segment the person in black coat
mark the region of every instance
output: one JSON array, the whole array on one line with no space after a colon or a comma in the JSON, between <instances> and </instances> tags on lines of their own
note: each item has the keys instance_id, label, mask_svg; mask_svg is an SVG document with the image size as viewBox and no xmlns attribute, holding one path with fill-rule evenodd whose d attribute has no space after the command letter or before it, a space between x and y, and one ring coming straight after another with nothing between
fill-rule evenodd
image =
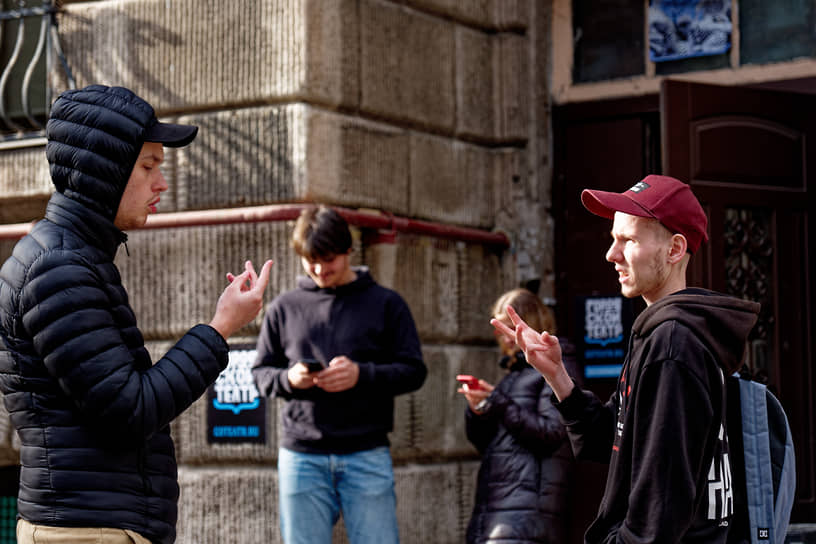
<instances>
[{"instance_id":1,"label":"person in black coat","mask_svg":"<svg viewBox=\"0 0 816 544\"><path fill-rule=\"evenodd\" d=\"M572 454L565 430L551 401L551 390L541 375L527 364L523 353L516 348L514 340L497 333L497 341L503 354L499 364L507 370L507 375L494 387L484 380L479 380L478 387L463 385L459 390L469 403L465 412L467 436L483 457L478 476L474 509L467 530L467 544L484 544L563 543L566 539L568 496L573 464ZM495 319L509 320L503 309L510 305L529 322L534 322L543 330L554 330L554 318L550 309L533 293L525 289L514 289L502 295L495 303L492 314Z\"/></svg>"},{"instance_id":2,"label":"person in black coat","mask_svg":"<svg viewBox=\"0 0 816 544\"><path fill-rule=\"evenodd\" d=\"M166 146L179 148L193 141L198 127L159 123L151 106L126 88L96 85L64 92L54 102L46 129L46 154L56 191L50 199L44 216L18 244L0 270L0 384L6 408L21 440L21 469L18 503L17 542L147 542L167 544L174 542L179 486L169 423L204 393L228 363L226 338L253 319L261 309L271 263L267 260L259 276L247 260L245 271L236 277L227 274L228 285L218 300L212 322L192 327L164 357L152 365L113 257L127 238L124 230L143 226L168 186L160 170Z\"/></svg>"}]
</instances>

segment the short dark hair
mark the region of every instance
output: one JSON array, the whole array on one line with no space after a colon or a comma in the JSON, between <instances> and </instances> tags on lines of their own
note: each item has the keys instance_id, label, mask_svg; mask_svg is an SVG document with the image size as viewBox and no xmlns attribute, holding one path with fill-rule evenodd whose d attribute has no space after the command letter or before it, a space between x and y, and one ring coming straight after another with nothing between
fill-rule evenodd
<instances>
[{"instance_id":1,"label":"short dark hair","mask_svg":"<svg viewBox=\"0 0 816 544\"><path fill-rule=\"evenodd\" d=\"M324 205L305 208L297 220L292 234L291 243L293 249L299 256L312 260L319 258L325 259L338 255L348 253L352 246L352 239L350 230L347 222L336 210Z\"/></svg>"}]
</instances>

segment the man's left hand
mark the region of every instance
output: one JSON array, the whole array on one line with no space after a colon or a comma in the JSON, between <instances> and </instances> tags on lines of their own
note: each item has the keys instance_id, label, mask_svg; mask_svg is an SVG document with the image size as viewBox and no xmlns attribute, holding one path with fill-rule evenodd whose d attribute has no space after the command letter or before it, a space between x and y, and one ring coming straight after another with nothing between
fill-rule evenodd
<instances>
[{"instance_id":1,"label":"man's left hand","mask_svg":"<svg viewBox=\"0 0 816 544\"><path fill-rule=\"evenodd\" d=\"M333 358L329 363L329 367L324 370L319 372L316 378L316 386L328 392L340 392L350 389L356 385L359 378L359 366L344 355Z\"/></svg>"}]
</instances>

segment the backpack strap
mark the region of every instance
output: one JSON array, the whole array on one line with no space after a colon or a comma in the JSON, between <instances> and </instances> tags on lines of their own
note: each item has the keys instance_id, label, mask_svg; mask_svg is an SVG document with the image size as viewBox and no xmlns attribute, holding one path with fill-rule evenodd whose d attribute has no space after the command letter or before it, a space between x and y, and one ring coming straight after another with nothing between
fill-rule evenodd
<instances>
[{"instance_id":1,"label":"backpack strap","mask_svg":"<svg viewBox=\"0 0 816 544\"><path fill-rule=\"evenodd\" d=\"M775 499L774 516L775 523L773 533L778 543L783 543L786 536L793 504L796 484L796 473L795 456L790 427L785 413L780 402L770 391L766 390L766 402L768 410L769 434Z\"/></svg>"},{"instance_id":2,"label":"backpack strap","mask_svg":"<svg viewBox=\"0 0 816 544\"><path fill-rule=\"evenodd\" d=\"M745 475L751 542L755 544L762 542L774 542L771 533L773 522L774 502L770 447L769 443L765 386L757 382L740 379L740 397L742 416L743 447L745 464Z\"/></svg>"},{"instance_id":3,"label":"backpack strap","mask_svg":"<svg viewBox=\"0 0 816 544\"><path fill-rule=\"evenodd\" d=\"M793 503L795 485L795 461L790 430L786 416L779 401L763 384L750 380L740 379L740 395L742 431L746 486L751 542L757 544L763 543L784 544Z\"/></svg>"}]
</instances>

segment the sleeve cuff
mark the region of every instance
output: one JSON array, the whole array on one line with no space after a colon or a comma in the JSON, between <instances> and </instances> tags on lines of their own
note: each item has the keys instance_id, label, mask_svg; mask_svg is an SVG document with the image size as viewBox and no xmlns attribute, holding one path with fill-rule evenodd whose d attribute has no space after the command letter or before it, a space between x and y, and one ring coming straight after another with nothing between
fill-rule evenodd
<instances>
[{"instance_id":1,"label":"sleeve cuff","mask_svg":"<svg viewBox=\"0 0 816 544\"><path fill-rule=\"evenodd\" d=\"M574 387L569 396L559 402L554 393L550 395L552 403L556 408L561 413L565 420L571 420L583 412L588 403L587 397L573 378Z\"/></svg>"}]
</instances>

